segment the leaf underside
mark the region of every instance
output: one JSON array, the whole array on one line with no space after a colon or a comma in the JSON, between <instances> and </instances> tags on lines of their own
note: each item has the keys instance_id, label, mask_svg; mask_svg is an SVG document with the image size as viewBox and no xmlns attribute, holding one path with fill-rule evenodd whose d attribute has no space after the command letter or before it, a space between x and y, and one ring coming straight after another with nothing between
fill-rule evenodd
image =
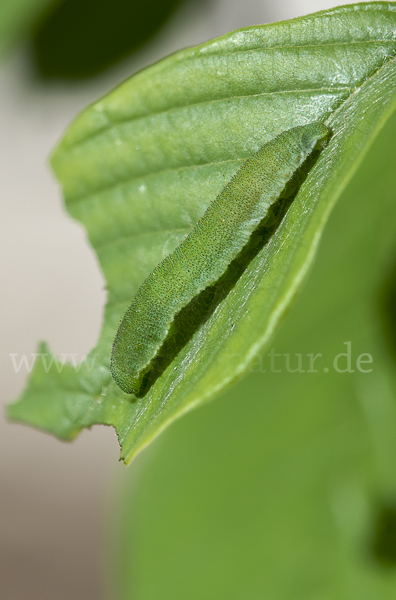
<instances>
[{"instance_id":1,"label":"leaf underside","mask_svg":"<svg viewBox=\"0 0 396 600\"><path fill-rule=\"evenodd\" d=\"M115 426L121 447L121 458L127 462L163 428L186 411L209 400L243 375L254 357L264 349L310 268L329 213L395 106L396 3L379 2L345 6L285 22L242 29L202 45L175 54L136 74L76 118L51 159L54 170L62 185L68 212L86 227L107 282L108 298L101 337L95 349L78 369L68 364L59 373L55 365L46 373L42 362L37 361L26 389L17 403L9 407L9 417L50 432L63 439L71 439L83 428L99 423ZM109 355L115 331L136 290L155 265L179 244L244 159L282 130L317 120L325 122L334 135L308 174L277 229L247 265L228 293L218 302L142 399L123 394L112 381L109 371Z\"/></svg>"}]
</instances>

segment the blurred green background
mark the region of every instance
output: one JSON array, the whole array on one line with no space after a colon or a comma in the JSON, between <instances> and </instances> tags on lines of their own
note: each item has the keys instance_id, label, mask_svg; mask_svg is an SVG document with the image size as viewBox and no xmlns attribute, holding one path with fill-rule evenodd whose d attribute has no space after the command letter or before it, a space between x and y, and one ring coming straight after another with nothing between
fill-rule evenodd
<instances>
[{"instance_id":1,"label":"blurred green background","mask_svg":"<svg viewBox=\"0 0 396 600\"><path fill-rule=\"evenodd\" d=\"M182 0L152 0L148 2L139 2L135 0L58 0L38 21L32 32L32 42L35 60L39 70L44 77L57 77L76 78L89 76L100 72L136 50L151 38L166 21Z\"/></svg>"},{"instance_id":2,"label":"blurred green background","mask_svg":"<svg viewBox=\"0 0 396 600\"><path fill-rule=\"evenodd\" d=\"M279 373L271 372L271 358L266 355L252 366L252 373L217 401L177 421L127 469L117 464L118 448L113 432L102 427L85 433L71 446L29 429L0 421L0 595L8 600L45 598L188 599L202 598L359 599L395 598L396 582L395 377L394 373L396 258L393 160L396 118L391 119L332 214L309 280L272 344ZM116 22L106 40L99 25L92 27L92 42L82 51L78 32L90 29L88 2L83 20L75 16L82 3L32 4L14 13L15 35L7 38L8 52L0 69L1 154L3 161L2 279L8 282L2 309L1 369L5 385L4 404L15 398L25 385L26 369L15 372L10 354L34 353L40 337L49 340L55 352L83 355L96 343L105 296L100 272L81 228L64 215L59 192L44 162L74 114L127 76L176 49L214 37L241 26L295 16L336 5L342 2L231 2L208 0L202 3L159 3L161 10L148 3L138 25L137 14ZM333 360L346 350L350 341L354 373L336 373ZM298 367L297 354L302 354L302 370L309 370L309 354L319 354L316 373L287 372ZM362 373L355 367L358 355L371 353L373 372ZM66 13L75 27L65 27Z\"/></svg>"}]
</instances>

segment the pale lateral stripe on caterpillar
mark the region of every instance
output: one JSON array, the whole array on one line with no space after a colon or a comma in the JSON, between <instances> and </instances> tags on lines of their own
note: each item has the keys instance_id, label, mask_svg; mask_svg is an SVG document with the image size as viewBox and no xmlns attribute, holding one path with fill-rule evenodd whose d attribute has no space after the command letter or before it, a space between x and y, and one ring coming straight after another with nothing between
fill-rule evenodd
<instances>
[{"instance_id":1,"label":"pale lateral stripe on caterpillar","mask_svg":"<svg viewBox=\"0 0 396 600\"><path fill-rule=\"evenodd\" d=\"M294 173L318 145L326 140L329 132L324 124L316 122L306 125L298 126L283 132L266 144L243 164L206 211L195 227L179 246L158 265L140 286L117 331L113 345L110 366L112 375L119 388L128 393L138 392L151 362L157 354L165 339L176 314L184 307L201 291L218 280L232 261L247 243L252 232L265 217L270 207L278 198Z\"/></svg>"}]
</instances>

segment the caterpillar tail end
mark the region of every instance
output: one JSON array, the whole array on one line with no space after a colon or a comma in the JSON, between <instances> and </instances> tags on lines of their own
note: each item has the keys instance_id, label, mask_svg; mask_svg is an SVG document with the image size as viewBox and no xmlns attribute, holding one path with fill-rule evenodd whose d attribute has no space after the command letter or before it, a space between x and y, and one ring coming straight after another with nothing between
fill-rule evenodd
<instances>
[{"instance_id":1,"label":"caterpillar tail end","mask_svg":"<svg viewBox=\"0 0 396 600\"><path fill-rule=\"evenodd\" d=\"M117 358L117 354L113 348L110 361L110 371L113 379L117 386L124 392L128 394L138 394L143 384L143 382L146 371L136 374L128 365L120 364Z\"/></svg>"}]
</instances>

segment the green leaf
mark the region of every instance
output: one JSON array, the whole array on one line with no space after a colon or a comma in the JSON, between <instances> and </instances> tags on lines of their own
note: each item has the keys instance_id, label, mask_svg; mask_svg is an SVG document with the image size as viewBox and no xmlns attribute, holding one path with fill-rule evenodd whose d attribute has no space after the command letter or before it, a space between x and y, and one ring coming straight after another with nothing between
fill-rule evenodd
<instances>
[{"instance_id":1,"label":"green leaf","mask_svg":"<svg viewBox=\"0 0 396 600\"><path fill-rule=\"evenodd\" d=\"M265 348L311 266L321 235L331 209L395 106L396 75L395 56L396 3L369 3L342 7L286 22L240 30L203 45L174 54L131 78L77 117L53 156L52 165L63 187L68 211L85 225L107 281L109 294L100 342L79 370L68 364L58 373L56 365L48 371L41 360L37 361L26 390L18 402L9 408L9 416L70 439L80 430L97 422L115 426L122 449L121 457L127 462L160 431L181 414L212 398L244 374L254 358ZM248 265L227 295L206 313L197 315L203 322L143 398L134 398L120 393L109 375L109 354L115 330L135 291L154 266L181 241L244 158L283 129L316 120L323 120L333 131L332 139L308 175L279 227Z\"/></svg>"},{"instance_id":2,"label":"green leaf","mask_svg":"<svg viewBox=\"0 0 396 600\"><path fill-rule=\"evenodd\" d=\"M254 599L289 600L394 600L396 587L396 377L394 347L396 336L388 321L395 319L396 253L396 172L394 166L396 143L396 117L394 113L341 197L328 222L309 281L284 322L267 352L252 363L249 376L213 403L172 425L128 471L128 485L118 490L116 509L111 515L119 533L114 545L115 590L112 595L117 600L185 600ZM348 368L346 353L350 350L352 372L336 372ZM359 355L371 354L372 362L358 363Z\"/></svg>"}]
</instances>

